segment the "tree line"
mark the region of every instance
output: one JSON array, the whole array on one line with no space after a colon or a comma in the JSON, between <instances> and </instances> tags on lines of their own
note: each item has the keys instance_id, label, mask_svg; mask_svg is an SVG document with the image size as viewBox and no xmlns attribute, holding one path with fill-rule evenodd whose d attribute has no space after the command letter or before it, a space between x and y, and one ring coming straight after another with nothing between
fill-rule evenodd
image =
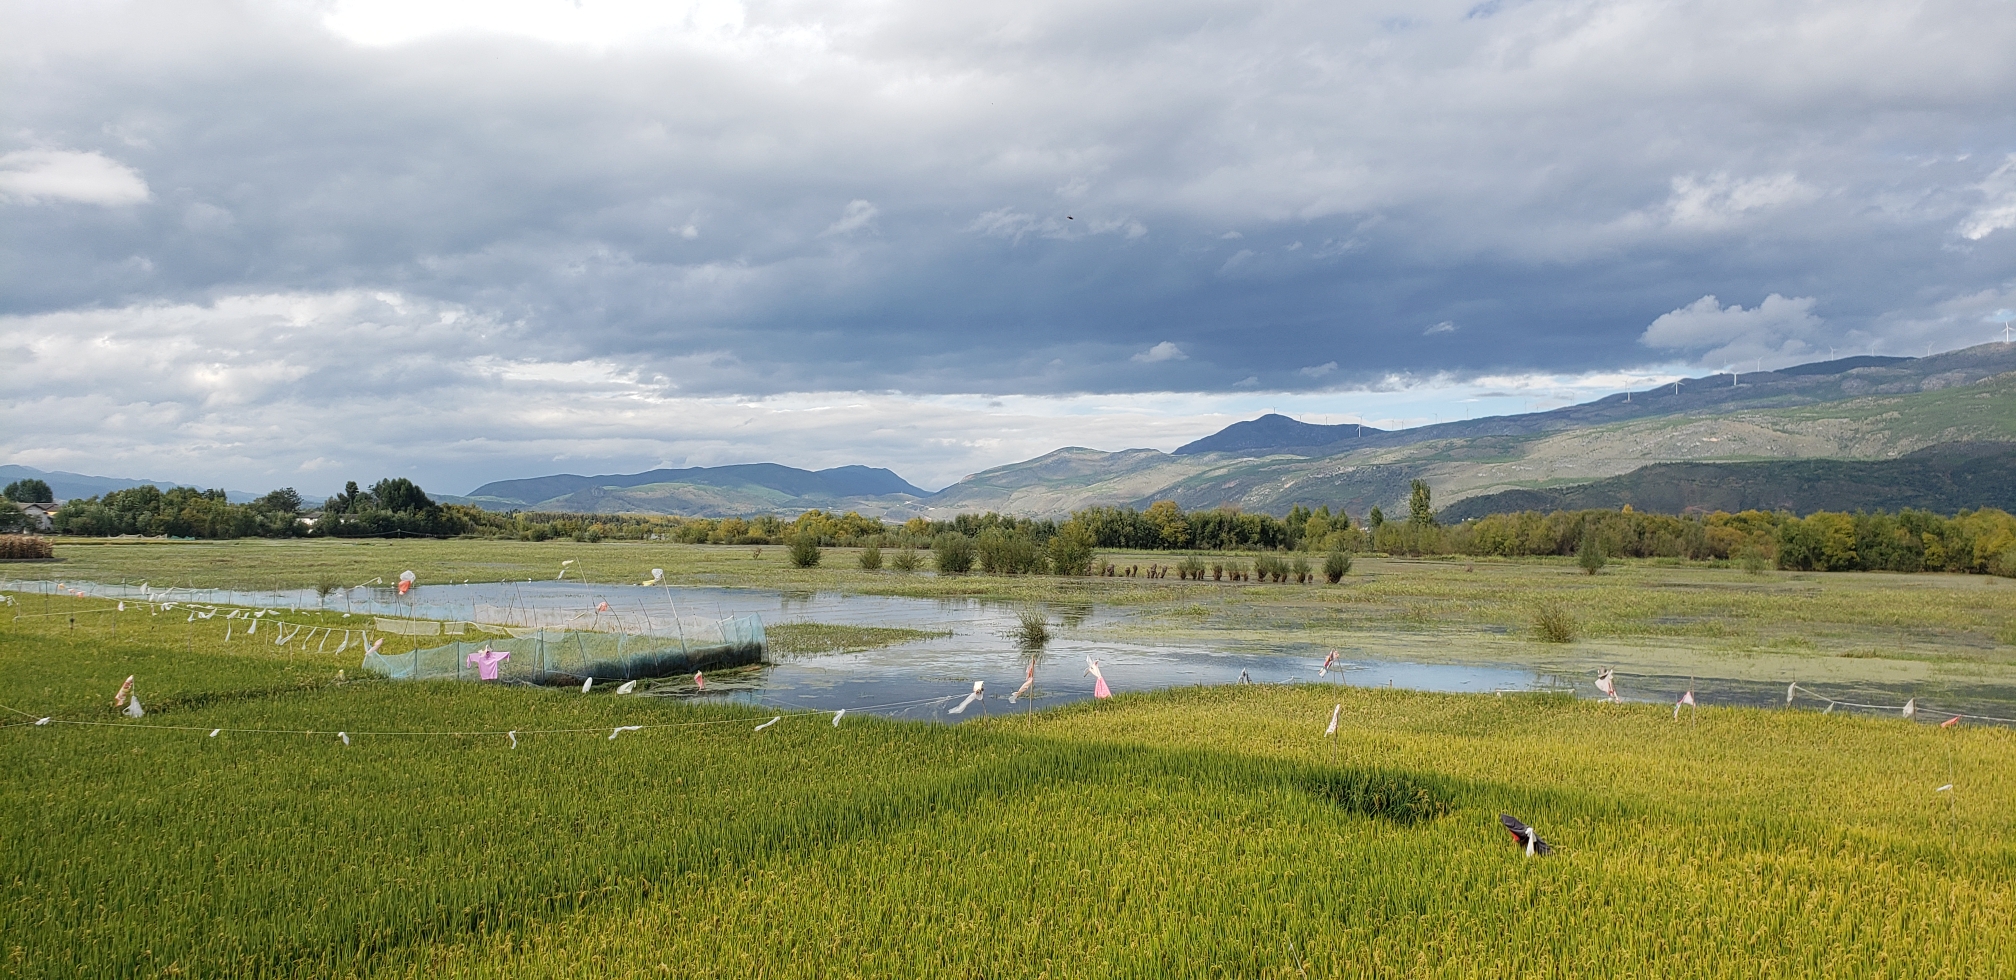
<instances>
[{"instance_id":1,"label":"tree line","mask_svg":"<svg viewBox=\"0 0 2016 980\"><path fill-rule=\"evenodd\" d=\"M229 502L222 490L141 486L67 503L53 517L56 533L95 536L140 535L194 538L427 536L552 540L658 540L697 544L875 547L926 554L944 570L1079 574L1103 570L1094 559L1097 551L1381 553L1416 556L1589 556L1742 561L1790 570L1949 571L2016 576L2016 517L1986 508L1947 516L1921 511L1793 514L1756 511L1679 515L1603 510L1507 513L1444 526L1435 519L1429 486L1416 480L1405 519L1390 520L1375 506L1361 524L1342 511L1297 505L1282 518L1225 507L1187 511L1171 500L1144 508L1091 506L1058 521L985 513L891 524L858 514L808 510L789 520L776 515L721 518L490 511L434 501L411 479L388 477L365 489L353 481L311 511L293 488L281 488L244 504ZM22 481L5 488L9 500L51 498L42 481Z\"/></svg>"}]
</instances>

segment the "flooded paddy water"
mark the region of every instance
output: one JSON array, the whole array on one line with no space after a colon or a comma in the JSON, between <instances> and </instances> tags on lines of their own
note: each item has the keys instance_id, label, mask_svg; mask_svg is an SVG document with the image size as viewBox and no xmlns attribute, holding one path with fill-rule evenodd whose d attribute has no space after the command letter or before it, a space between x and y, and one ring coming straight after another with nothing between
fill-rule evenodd
<instances>
[{"instance_id":1,"label":"flooded paddy water","mask_svg":"<svg viewBox=\"0 0 2016 980\"><path fill-rule=\"evenodd\" d=\"M703 623L756 615L765 623L902 628L930 635L889 645L818 653L773 653L763 665L712 674L704 696L684 680L647 686L656 696L702 697L787 710L865 712L900 717L957 721L1090 699L1094 685L1085 664L1095 659L1115 693L1225 684L1326 684L1501 695L1547 691L1593 699L1598 669L1613 668L1623 699L1671 704L1690 689L1700 704L1787 708L1788 684L1799 683L1794 709L1893 714L1915 698L1920 722L1942 721L1956 713L1996 720L2016 719L2016 668L1957 647L1948 658L1913 651L1895 656L1821 656L1799 651L1716 650L1704 642L1586 640L1571 644L1540 644L1501 628L1439 627L1302 630L1292 621L1255 626L1251 620L1137 605L1011 603L968 598L928 599L821 591L588 583L560 580L421 585L405 595L379 584L320 594L312 589L241 591L68 582L66 586L107 599L326 612L367 627L376 617L481 623L500 626L665 635ZM1033 655L1014 638L1023 611L1044 615L1053 637ZM1006 695L1021 685L1032 656L1036 663L1035 698L1010 705ZM960 716L948 713L978 680L989 697ZM27 596L54 591L54 582L6 582L0 588ZM1319 669L1331 648L1340 658L1326 673Z\"/></svg>"}]
</instances>

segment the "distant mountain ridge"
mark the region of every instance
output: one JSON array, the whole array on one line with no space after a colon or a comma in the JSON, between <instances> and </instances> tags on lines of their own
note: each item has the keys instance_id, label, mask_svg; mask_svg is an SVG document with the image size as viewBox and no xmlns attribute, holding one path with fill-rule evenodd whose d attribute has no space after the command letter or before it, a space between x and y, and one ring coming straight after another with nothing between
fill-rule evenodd
<instances>
[{"instance_id":1,"label":"distant mountain ridge","mask_svg":"<svg viewBox=\"0 0 2016 980\"><path fill-rule=\"evenodd\" d=\"M812 471L771 463L652 470L643 473L588 476L569 474L486 483L466 496L442 496L445 502L467 503L495 510L541 510L596 513L636 512L685 514L691 516L734 516L795 509L838 508L881 514L892 504L928 495L888 469L854 465Z\"/></svg>"},{"instance_id":2,"label":"distant mountain ridge","mask_svg":"<svg viewBox=\"0 0 2016 980\"><path fill-rule=\"evenodd\" d=\"M964 511L993 511L1054 518L1090 505L1136 506L1167 498L1188 508L1229 506L1279 515L1296 506L1327 506L1361 516L1374 507L1403 508L1411 480L1426 480L1443 506L1477 495L1516 489L1545 489L1614 477L1651 464L1789 459L1882 460L1953 442L2016 443L2016 344L1993 343L1925 358L1845 358L1756 375L1712 376L1541 413L1461 421L1386 432L1351 425L1315 426L1276 415L1236 424L1169 454L1140 449L1108 454L1075 448L984 471L895 512L942 518ZM1303 444L1340 435L1344 438L1321 446Z\"/></svg>"},{"instance_id":3,"label":"distant mountain ridge","mask_svg":"<svg viewBox=\"0 0 2016 980\"><path fill-rule=\"evenodd\" d=\"M2016 370L2016 344L1989 344L1920 358L1860 356L1804 364L1767 372L1708 375L1543 412L1446 422L1391 431L1353 424L1315 425L1272 414L1233 425L1174 450L1173 455L1225 452L1259 455L1287 453L1312 457L1334 455L1359 449L1403 446L1436 439L1542 435L1571 429L1688 412L1724 413L1752 408L1779 408L1822 403L1873 394L1899 394L1953 386Z\"/></svg>"},{"instance_id":4,"label":"distant mountain ridge","mask_svg":"<svg viewBox=\"0 0 2016 980\"><path fill-rule=\"evenodd\" d=\"M36 468L12 464L0 465L0 487L25 478L40 479L48 483L57 501L103 496L107 493L145 485L152 485L164 490L176 487L194 485L168 481L119 478L87 475L61 471L43 471ZM242 503L255 499L261 495L244 491L226 490L227 497L231 502Z\"/></svg>"},{"instance_id":5,"label":"distant mountain ridge","mask_svg":"<svg viewBox=\"0 0 2016 980\"><path fill-rule=\"evenodd\" d=\"M1667 463L1650 465L1619 476L1571 486L1542 489L1515 489L1465 498L1439 511L1437 519L1452 523L1504 512L1632 508L1646 512L1671 513L1756 510L1793 512L1918 509L1945 513L1989 507L2016 511L2016 442L1957 442L1928 447L1893 460L1808 459L1723 463Z\"/></svg>"}]
</instances>

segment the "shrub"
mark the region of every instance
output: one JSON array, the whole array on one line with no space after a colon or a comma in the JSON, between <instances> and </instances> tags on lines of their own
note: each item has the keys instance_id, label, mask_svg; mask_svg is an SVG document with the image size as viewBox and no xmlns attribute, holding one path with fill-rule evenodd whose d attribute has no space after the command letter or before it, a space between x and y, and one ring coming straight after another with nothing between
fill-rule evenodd
<instances>
[{"instance_id":1,"label":"shrub","mask_svg":"<svg viewBox=\"0 0 2016 980\"><path fill-rule=\"evenodd\" d=\"M1584 533L1577 555L1577 563L1586 573L1593 576L1608 563L1602 544L1592 527Z\"/></svg>"},{"instance_id":2,"label":"shrub","mask_svg":"<svg viewBox=\"0 0 2016 980\"><path fill-rule=\"evenodd\" d=\"M1327 555L1324 562L1323 571L1325 577L1330 584L1337 584L1351 570L1352 561L1350 556L1341 551L1333 551Z\"/></svg>"},{"instance_id":3,"label":"shrub","mask_svg":"<svg viewBox=\"0 0 2016 980\"><path fill-rule=\"evenodd\" d=\"M1752 575L1762 575L1769 566L1764 550L1760 547L1753 545L1742 549L1740 556L1740 566L1745 573Z\"/></svg>"},{"instance_id":4,"label":"shrub","mask_svg":"<svg viewBox=\"0 0 2016 980\"><path fill-rule=\"evenodd\" d=\"M963 574L971 571L974 563L974 549L972 540L956 532L943 532L935 537L932 544L935 565L940 574Z\"/></svg>"},{"instance_id":5,"label":"shrub","mask_svg":"<svg viewBox=\"0 0 2016 980\"><path fill-rule=\"evenodd\" d=\"M898 572L914 572L920 565L919 553L915 547L906 545L891 560L892 567Z\"/></svg>"},{"instance_id":6,"label":"shrub","mask_svg":"<svg viewBox=\"0 0 2016 980\"><path fill-rule=\"evenodd\" d=\"M1037 610L1022 610L1019 615L1019 623L1013 634L1019 645L1026 649L1033 650L1040 649L1048 643L1051 638L1046 616Z\"/></svg>"},{"instance_id":7,"label":"shrub","mask_svg":"<svg viewBox=\"0 0 2016 980\"><path fill-rule=\"evenodd\" d=\"M1092 537L1080 528L1067 526L1049 540L1047 547L1049 563L1054 574L1075 576L1090 574L1095 564Z\"/></svg>"},{"instance_id":8,"label":"shrub","mask_svg":"<svg viewBox=\"0 0 2016 980\"><path fill-rule=\"evenodd\" d=\"M47 539L37 536L11 535L0 535L0 559L46 559L53 558L53 547Z\"/></svg>"},{"instance_id":9,"label":"shrub","mask_svg":"<svg viewBox=\"0 0 2016 980\"><path fill-rule=\"evenodd\" d=\"M1578 625L1570 613L1557 602L1542 602L1535 610L1532 624L1536 638L1543 642L1558 643L1570 643L1577 637Z\"/></svg>"},{"instance_id":10,"label":"shrub","mask_svg":"<svg viewBox=\"0 0 2016 980\"><path fill-rule=\"evenodd\" d=\"M1306 556L1298 553L1292 560L1291 571L1294 580L1298 583L1308 583L1313 577L1312 568Z\"/></svg>"},{"instance_id":11,"label":"shrub","mask_svg":"<svg viewBox=\"0 0 2016 980\"><path fill-rule=\"evenodd\" d=\"M872 542L865 546L858 556L858 564L861 569L873 571L881 568L883 563L880 549L878 545Z\"/></svg>"},{"instance_id":12,"label":"shrub","mask_svg":"<svg viewBox=\"0 0 2016 980\"><path fill-rule=\"evenodd\" d=\"M788 555L790 563L796 568L809 568L817 566L821 560L822 554L817 538L809 534L801 534L792 538L788 545Z\"/></svg>"},{"instance_id":13,"label":"shrub","mask_svg":"<svg viewBox=\"0 0 2016 980\"><path fill-rule=\"evenodd\" d=\"M1206 569L1206 566L1202 559L1194 555L1188 555L1178 564L1179 578L1187 580L1192 579L1202 581Z\"/></svg>"}]
</instances>

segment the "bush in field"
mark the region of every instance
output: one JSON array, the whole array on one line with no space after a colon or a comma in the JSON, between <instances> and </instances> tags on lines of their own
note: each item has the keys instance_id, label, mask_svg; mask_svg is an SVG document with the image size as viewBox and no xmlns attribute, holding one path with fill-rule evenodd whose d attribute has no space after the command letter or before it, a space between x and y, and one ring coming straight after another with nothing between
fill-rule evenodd
<instances>
[{"instance_id":1,"label":"bush in field","mask_svg":"<svg viewBox=\"0 0 2016 980\"><path fill-rule=\"evenodd\" d=\"M1050 640L1052 635L1048 627L1047 615L1039 611L1025 609L1018 614L1018 625L1013 634L1019 645L1026 650L1035 651L1041 650Z\"/></svg>"},{"instance_id":2,"label":"bush in field","mask_svg":"<svg viewBox=\"0 0 2016 980\"><path fill-rule=\"evenodd\" d=\"M873 571L881 569L883 561L880 549L876 543L871 542L863 548L858 557L858 564L861 569Z\"/></svg>"},{"instance_id":3,"label":"bush in field","mask_svg":"<svg viewBox=\"0 0 2016 980\"><path fill-rule=\"evenodd\" d=\"M1593 529L1586 530L1577 553L1577 563L1586 573L1593 576L1607 564L1607 557L1601 542Z\"/></svg>"},{"instance_id":4,"label":"bush in field","mask_svg":"<svg viewBox=\"0 0 2016 980\"><path fill-rule=\"evenodd\" d=\"M788 546L788 557L791 564L798 568L811 568L819 565L822 555L818 538L809 534L801 534L792 538Z\"/></svg>"},{"instance_id":5,"label":"bush in field","mask_svg":"<svg viewBox=\"0 0 2016 980\"><path fill-rule=\"evenodd\" d=\"M1284 582L1290 573L1290 565L1279 557L1271 555L1262 555L1254 560L1254 574L1256 581L1264 581Z\"/></svg>"},{"instance_id":6,"label":"bush in field","mask_svg":"<svg viewBox=\"0 0 2016 980\"><path fill-rule=\"evenodd\" d=\"M1337 584L1350 571L1352 563L1350 556L1340 551L1333 551L1327 555L1324 562L1323 571L1325 577L1330 584Z\"/></svg>"},{"instance_id":7,"label":"bush in field","mask_svg":"<svg viewBox=\"0 0 2016 980\"><path fill-rule=\"evenodd\" d=\"M1536 607L1532 625L1536 638L1543 642L1558 643L1571 643L1578 635L1578 625L1570 613L1560 604L1553 602L1544 602Z\"/></svg>"},{"instance_id":8,"label":"bush in field","mask_svg":"<svg viewBox=\"0 0 2016 980\"><path fill-rule=\"evenodd\" d=\"M971 571L975 559L973 541L958 532L945 532L936 536L932 543L935 567L942 574L963 574Z\"/></svg>"},{"instance_id":9,"label":"bush in field","mask_svg":"<svg viewBox=\"0 0 2016 980\"><path fill-rule=\"evenodd\" d=\"M1206 566L1202 559L1194 555L1189 555L1177 564L1179 578L1187 580L1192 579L1202 581L1206 570Z\"/></svg>"},{"instance_id":10,"label":"bush in field","mask_svg":"<svg viewBox=\"0 0 2016 980\"><path fill-rule=\"evenodd\" d=\"M891 559L891 566L898 572L913 572L919 567L920 563L919 553L915 547L906 545Z\"/></svg>"},{"instance_id":11,"label":"bush in field","mask_svg":"<svg viewBox=\"0 0 2016 980\"><path fill-rule=\"evenodd\" d=\"M1312 567L1306 556L1298 553L1292 560L1291 567L1291 574L1296 583L1307 583L1313 578Z\"/></svg>"},{"instance_id":12,"label":"bush in field","mask_svg":"<svg viewBox=\"0 0 2016 980\"><path fill-rule=\"evenodd\" d=\"M1739 559L1742 570L1746 573L1752 575L1762 575L1770 565L1763 548L1753 545L1742 549Z\"/></svg>"},{"instance_id":13,"label":"bush in field","mask_svg":"<svg viewBox=\"0 0 2016 980\"><path fill-rule=\"evenodd\" d=\"M47 539L35 536L10 534L0 536L0 559L48 559L53 557L53 548Z\"/></svg>"},{"instance_id":14,"label":"bush in field","mask_svg":"<svg viewBox=\"0 0 2016 980\"><path fill-rule=\"evenodd\" d=\"M1043 549L1027 534L1000 528L991 528L982 532L974 542L973 549L982 571L991 574L1039 574L1048 570L1048 561Z\"/></svg>"},{"instance_id":15,"label":"bush in field","mask_svg":"<svg viewBox=\"0 0 2016 980\"><path fill-rule=\"evenodd\" d=\"M1091 535L1081 528L1067 525L1049 540L1047 546L1049 563L1052 572L1057 575L1076 576L1089 574L1094 567L1095 557Z\"/></svg>"}]
</instances>

